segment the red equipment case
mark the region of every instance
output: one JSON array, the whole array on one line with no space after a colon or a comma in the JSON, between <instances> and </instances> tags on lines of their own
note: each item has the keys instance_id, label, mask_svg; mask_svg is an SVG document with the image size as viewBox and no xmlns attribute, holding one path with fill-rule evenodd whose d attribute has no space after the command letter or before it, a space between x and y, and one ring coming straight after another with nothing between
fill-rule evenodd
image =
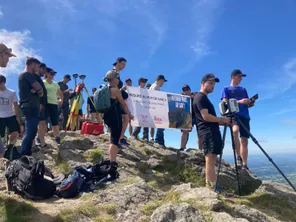
<instances>
[{"instance_id":1,"label":"red equipment case","mask_svg":"<svg viewBox=\"0 0 296 222\"><path fill-rule=\"evenodd\" d=\"M104 126L103 124L99 124L90 122L84 122L82 125L82 126L80 134L97 135L99 135L104 134Z\"/></svg>"}]
</instances>

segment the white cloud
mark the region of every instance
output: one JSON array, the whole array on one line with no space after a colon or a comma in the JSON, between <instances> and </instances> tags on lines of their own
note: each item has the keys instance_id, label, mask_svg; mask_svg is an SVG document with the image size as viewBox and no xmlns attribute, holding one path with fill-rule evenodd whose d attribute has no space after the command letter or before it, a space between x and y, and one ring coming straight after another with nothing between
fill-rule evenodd
<instances>
[{"instance_id":1,"label":"white cloud","mask_svg":"<svg viewBox=\"0 0 296 222\"><path fill-rule=\"evenodd\" d=\"M209 44L209 40L212 33L214 29L216 22L223 11L222 0L194 0L194 3L190 13L192 17L193 30L194 40L189 47L193 52L192 58L187 63L182 69L177 71L178 74L181 75L190 71L200 59L204 57L215 53L211 48Z\"/></svg>"},{"instance_id":2,"label":"white cloud","mask_svg":"<svg viewBox=\"0 0 296 222\"><path fill-rule=\"evenodd\" d=\"M263 90L261 98L262 100L267 99L271 99L278 95L279 95L285 92L291 88L292 86L296 84L296 57L289 60L284 64L282 66L279 72L269 78L271 80L269 81L263 82L265 83L257 86L258 88ZM287 109L290 110L291 108ZM295 108L292 109L295 110Z\"/></svg>"},{"instance_id":3,"label":"white cloud","mask_svg":"<svg viewBox=\"0 0 296 222\"><path fill-rule=\"evenodd\" d=\"M11 75L17 75L24 70L25 66L26 55L27 56L31 56L35 57L39 59L43 59L38 54L36 50L29 45L32 41L31 35L30 31L26 30L22 31L14 31L10 32L10 31L4 29L0 29L0 42L4 43L5 44L10 48L12 48L13 53L18 57L11 57L7 67L3 69L0 69L0 72L6 76Z\"/></svg>"}]
</instances>

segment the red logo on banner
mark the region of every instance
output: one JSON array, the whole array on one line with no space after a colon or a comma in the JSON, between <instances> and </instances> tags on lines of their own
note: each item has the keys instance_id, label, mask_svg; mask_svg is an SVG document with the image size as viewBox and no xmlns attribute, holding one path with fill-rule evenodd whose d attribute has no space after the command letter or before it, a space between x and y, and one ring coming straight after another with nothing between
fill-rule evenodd
<instances>
[{"instance_id":1,"label":"red logo on banner","mask_svg":"<svg viewBox=\"0 0 296 222\"><path fill-rule=\"evenodd\" d=\"M158 117L154 116L154 122L157 124L162 124L162 119Z\"/></svg>"},{"instance_id":2,"label":"red logo on banner","mask_svg":"<svg viewBox=\"0 0 296 222\"><path fill-rule=\"evenodd\" d=\"M148 122L148 115L146 114L142 114L140 115L142 122Z\"/></svg>"}]
</instances>

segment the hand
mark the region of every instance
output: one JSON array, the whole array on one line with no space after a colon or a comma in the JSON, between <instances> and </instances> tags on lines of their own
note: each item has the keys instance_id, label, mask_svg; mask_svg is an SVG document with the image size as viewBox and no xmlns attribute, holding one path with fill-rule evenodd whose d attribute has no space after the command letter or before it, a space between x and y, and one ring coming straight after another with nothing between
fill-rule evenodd
<instances>
[{"instance_id":1,"label":"hand","mask_svg":"<svg viewBox=\"0 0 296 222\"><path fill-rule=\"evenodd\" d=\"M124 86L120 89L124 90L127 90L127 86Z\"/></svg>"},{"instance_id":2,"label":"hand","mask_svg":"<svg viewBox=\"0 0 296 222\"><path fill-rule=\"evenodd\" d=\"M24 126L20 125L20 134L23 135L24 133Z\"/></svg>"},{"instance_id":3,"label":"hand","mask_svg":"<svg viewBox=\"0 0 296 222\"><path fill-rule=\"evenodd\" d=\"M131 114L129 114L129 117L132 121L134 118L135 117Z\"/></svg>"},{"instance_id":4,"label":"hand","mask_svg":"<svg viewBox=\"0 0 296 222\"><path fill-rule=\"evenodd\" d=\"M222 124L225 125L223 124L228 125L230 124L230 118L226 117L222 117L221 120Z\"/></svg>"},{"instance_id":5,"label":"hand","mask_svg":"<svg viewBox=\"0 0 296 222\"><path fill-rule=\"evenodd\" d=\"M40 111L41 113L43 109L43 105L41 104L40 104Z\"/></svg>"},{"instance_id":6,"label":"hand","mask_svg":"<svg viewBox=\"0 0 296 222\"><path fill-rule=\"evenodd\" d=\"M58 107L62 107L63 101L60 99L58 103Z\"/></svg>"},{"instance_id":7,"label":"hand","mask_svg":"<svg viewBox=\"0 0 296 222\"><path fill-rule=\"evenodd\" d=\"M242 104L248 104L252 101L250 99L246 98L239 100L239 103Z\"/></svg>"},{"instance_id":8,"label":"hand","mask_svg":"<svg viewBox=\"0 0 296 222\"><path fill-rule=\"evenodd\" d=\"M70 88L69 88L65 91L69 92L74 90Z\"/></svg>"}]
</instances>

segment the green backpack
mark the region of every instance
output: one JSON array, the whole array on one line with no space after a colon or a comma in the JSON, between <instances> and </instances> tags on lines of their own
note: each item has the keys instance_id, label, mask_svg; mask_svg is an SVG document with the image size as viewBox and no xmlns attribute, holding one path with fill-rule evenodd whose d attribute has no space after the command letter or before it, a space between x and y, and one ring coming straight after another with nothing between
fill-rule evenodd
<instances>
[{"instance_id":1,"label":"green backpack","mask_svg":"<svg viewBox=\"0 0 296 222\"><path fill-rule=\"evenodd\" d=\"M105 113L112 108L112 106L118 101L116 101L112 104L111 105L110 94L110 88L107 86L109 85L101 85L96 91L94 94L94 103L96 110L100 113Z\"/></svg>"}]
</instances>

